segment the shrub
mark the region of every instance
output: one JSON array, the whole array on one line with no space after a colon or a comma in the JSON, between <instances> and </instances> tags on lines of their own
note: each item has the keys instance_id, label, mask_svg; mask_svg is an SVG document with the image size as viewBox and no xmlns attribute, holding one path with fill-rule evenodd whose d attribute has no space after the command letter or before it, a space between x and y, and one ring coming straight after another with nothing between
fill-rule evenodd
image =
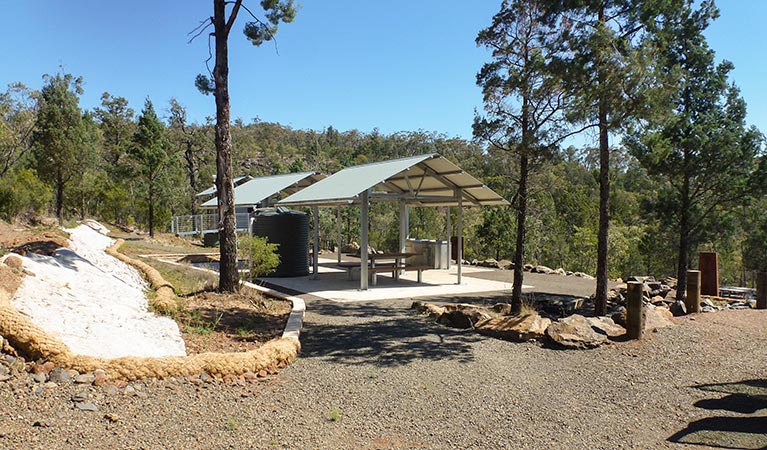
<instances>
[{"instance_id":1,"label":"shrub","mask_svg":"<svg viewBox=\"0 0 767 450\"><path fill-rule=\"evenodd\" d=\"M268 243L266 238L255 236L244 236L239 239L238 251L241 258L248 260L248 267L250 271L250 279L252 280L257 277L267 275L274 272L280 261L279 255L277 254L278 244Z\"/></svg>"},{"instance_id":2,"label":"shrub","mask_svg":"<svg viewBox=\"0 0 767 450\"><path fill-rule=\"evenodd\" d=\"M0 217L9 221L23 213L41 213L47 208L51 201L52 197L52 192L50 188L38 178L36 171L31 169L25 169L7 175L0 180Z\"/></svg>"}]
</instances>

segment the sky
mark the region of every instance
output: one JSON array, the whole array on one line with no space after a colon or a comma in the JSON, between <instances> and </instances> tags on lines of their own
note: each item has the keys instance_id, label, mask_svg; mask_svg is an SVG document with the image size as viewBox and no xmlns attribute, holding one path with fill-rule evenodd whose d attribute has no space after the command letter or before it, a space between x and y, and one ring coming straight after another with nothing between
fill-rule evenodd
<instances>
[{"instance_id":1,"label":"sky","mask_svg":"<svg viewBox=\"0 0 767 450\"><path fill-rule=\"evenodd\" d=\"M330 126L342 131L356 129L367 133L377 128L382 133L421 130L470 139L474 110L481 107L481 92L475 84L475 75L490 56L473 42L479 30L488 26L501 0L399 0L377 1L343 0L297 0L302 5L294 22L281 25L275 42L255 47L241 34L247 15L242 11L230 35L230 87L232 120L277 122L298 129L321 130ZM190 121L202 122L215 115L214 98L200 94L193 85L196 74L207 73L208 41L204 35L189 43L189 32L212 13L212 1L148 0L116 1L90 0L58 1L54 0L22 1L0 0L5 23L0 29L0 90L12 82L21 82L34 89L42 88L42 75L62 71L84 77L83 109L99 106L102 92L126 98L137 113L148 96L161 116L167 116L168 102L173 97L187 108ZM722 15L705 33L718 58L735 63L731 78L739 87L749 107L748 122L767 134L767 91L761 85L767 77L767 60L765 56L767 0L717 0ZM246 0L255 14L259 9L257 0Z\"/></svg>"}]
</instances>

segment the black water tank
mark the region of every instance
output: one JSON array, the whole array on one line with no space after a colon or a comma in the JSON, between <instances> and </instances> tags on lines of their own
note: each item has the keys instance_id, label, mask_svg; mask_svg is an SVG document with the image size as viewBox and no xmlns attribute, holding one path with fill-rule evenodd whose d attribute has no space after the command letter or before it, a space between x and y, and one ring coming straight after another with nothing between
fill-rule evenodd
<instances>
[{"instance_id":1,"label":"black water tank","mask_svg":"<svg viewBox=\"0 0 767 450\"><path fill-rule=\"evenodd\" d=\"M309 249L309 219L307 214L282 208L266 208L256 210L253 215L253 220L251 230L252 235L267 238L268 242L278 244L278 253L280 257L280 263L275 272L269 275L275 277L291 277L308 275L309 271L308 267L309 263L308 253Z\"/></svg>"}]
</instances>

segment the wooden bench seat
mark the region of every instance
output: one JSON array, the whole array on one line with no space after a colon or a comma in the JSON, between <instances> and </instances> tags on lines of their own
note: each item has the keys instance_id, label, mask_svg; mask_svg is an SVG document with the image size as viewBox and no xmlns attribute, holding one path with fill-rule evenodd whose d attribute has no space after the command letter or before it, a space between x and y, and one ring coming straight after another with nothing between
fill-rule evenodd
<instances>
[{"instance_id":1,"label":"wooden bench seat","mask_svg":"<svg viewBox=\"0 0 767 450\"><path fill-rule=\"evenodd\" d=\"M378 264L374 267L368 266L368 274L376 274L380 272L387 273L392 273L392 276L396 281L399 277L399 271L417 271L417 282L422 284L422 271L434 268L431 266L412 266L404 265L397 266L393 263L381 263L383 264ZM347 270L349 280L353 279L352 271L360 268L360 264L355 262L347 261L342 261L336 265ZM375 286L375 278L373 278L374 282L373 283Z\"/></svg>"}]
</instances>

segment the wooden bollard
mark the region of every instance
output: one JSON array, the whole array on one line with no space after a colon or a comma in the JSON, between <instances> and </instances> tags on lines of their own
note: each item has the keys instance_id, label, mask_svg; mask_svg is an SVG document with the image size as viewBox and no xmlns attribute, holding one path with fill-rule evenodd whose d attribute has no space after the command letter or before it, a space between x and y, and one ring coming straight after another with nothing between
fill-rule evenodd
<instances>
[{"instance_id":1,"label":"wooden bollard","mask_svg":"<svg viewBox=\"0 0 767 450\"><path fill-rule=\"evenodd\" d=\"M688 313L696 313L700 312L700 271L696 270L687 270L686 291L686 298L685 302Z\"/></svg>"},{"instance_id":2,"label":"wooden bollard","mask_svg":"<svg viewBox=\"0 0 767 450\"><path fill-rule=\"evenodd\" d=\"M643 313L644 304L643 299L643 283L632 281L627 283L627 314L626 318L627 326L627 337L630 339L641 339L643 334L645 317Z\"/></svg>"},{"instance_id":3,"label":"wooden bollard","mask_svg":"<svg viewBox=\"0 0 767 450\"><path fill-rule=\"evenodd\" d=\"M761 272L757 272L756 285L756 309L767 309L767 272L759 271Z\"/></svg>"}]
</instances>

